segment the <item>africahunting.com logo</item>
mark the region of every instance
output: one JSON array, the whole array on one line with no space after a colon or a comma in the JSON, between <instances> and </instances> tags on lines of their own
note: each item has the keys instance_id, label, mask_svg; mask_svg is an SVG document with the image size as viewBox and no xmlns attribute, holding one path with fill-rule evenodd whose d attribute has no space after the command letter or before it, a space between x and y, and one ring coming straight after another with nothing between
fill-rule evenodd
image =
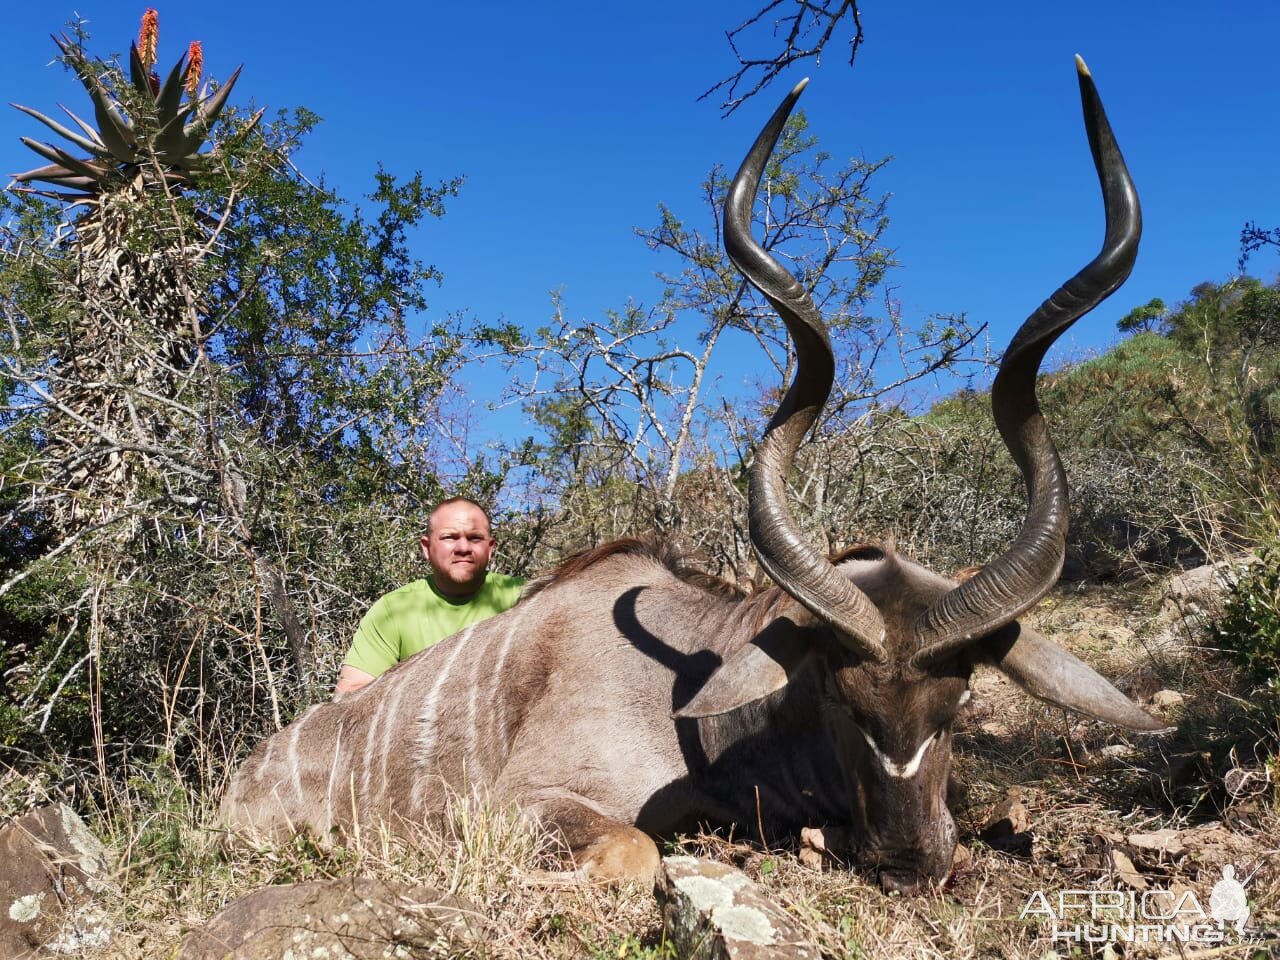
<instances>
[{"instance_id":1,"label":"africahunting.com logo","mask_svg":"<svg viewBox=\"0 0 1280 960\"><path fill-rule=\"evenodd\" d=\"M1050 940L1079 944L1132 943L1168 943L1217 944L1246 940L1245 929L1250 913L1244 886L1235 876L1234 867L1227 865L1211 892L1207 910L1192 890L1151 890L1138 892L1117 890L1064 890L1053 893L1033 891L1019 915L1020 919L1038 921L1044 925Z\"/></svg>"}]
</instances>

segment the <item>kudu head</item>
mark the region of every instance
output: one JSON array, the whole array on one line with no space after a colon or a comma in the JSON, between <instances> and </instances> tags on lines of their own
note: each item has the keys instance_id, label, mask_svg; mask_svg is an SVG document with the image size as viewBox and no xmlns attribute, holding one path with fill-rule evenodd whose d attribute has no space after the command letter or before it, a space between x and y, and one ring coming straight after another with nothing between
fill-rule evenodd
<instances>
[{"instance_id":1,"label":"kudu head","mask_svg":"<svg viewBox=\"0 0 1280 960\"><path fill-rule=\"evenodd\" d=\"M993 415L1006 445L1026 480L1029 506L1022 529L1005 552L960 584L877 547L860 547L836 563L820 555L803 539L786 503L786 478L795 453L821 412L833 382L835 361L822 317L802 285L750 236L752 209L765 164L805 83L794 89L763 129L734 180L725 207L725 245L731 260L773 306L789 328L798 359L794 379L757 450L750 477L748 525L761 565L795 601L789 615L798 630L770 630L721 667L680 715L703 716L721 713L781 689L800 668L820 670L824 692L819 708L837 746L853 807L850 815L862 849L887 890L909 890L949 874L957 837L946 802L953 718L968 696L968 680L976 662L989 663L1039 698L1101 720L1146 732L1166 726L1147 715L1092 669L1015 620L1053 586L1062 570L1069 501L1065 474L1037 402L1034 384L1046 350L1067 328L1117 288L1130 273L1142 223L1136 193L1086 66L1077 57L1085 124L1104 199L1107 229L1101 253L1045 301L1023 324L1006 350L992 390Z\"/></svg>"}]
</instances>

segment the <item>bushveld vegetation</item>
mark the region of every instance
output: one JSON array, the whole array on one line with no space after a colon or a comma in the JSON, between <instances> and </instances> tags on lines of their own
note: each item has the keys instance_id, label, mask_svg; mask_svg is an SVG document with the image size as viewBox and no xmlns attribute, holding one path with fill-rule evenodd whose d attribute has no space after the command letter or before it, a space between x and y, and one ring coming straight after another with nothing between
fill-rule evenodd
<instances>
[{"instance_id":1,"label":"bushveld vegetation","mask_svg":"<svg viewBox=\"0 0 1280 960\"><path fill-rule=\"evenodd\" d=\"M92 101L97 125L38 118L64 142L0 199L0 423L0 815L60 797L82 810L122 856L112 887L122 955L155 956L234 895L267 883L361 871L422 879L476 900L502 933L488 949L499 955L662 957L659 921L647 891L570 888L538 879L555 847L501 810L459 807L447 828L410 850L377 840L333 851L308 842L227 858L211 818L229 772L253 743L329 692L339 657L361 613L377 595L415 575L412 550L425 509L447 489L496 504L505 571L532 574L571 550L654 526L684 541L709 572L746 584L758 577L745 531L745 468L775 395L731 406L713 398L702 377L724 334L752 336L782 378L793 358L778 323L728 265L713 229L727 178L717 168L705 180L703 214L684 218L668 208L642 241L671 258L661 302L578 323L557 312L545 330L417 324L438 273L409 254L408 236L441 215L460 183L378 174L359 212L290 162L316 118L305 112L248 116L227 97L235 83L203 85L195 47L153 88L154 39L144 36L127 65L93 60L73 34L59 52ZM687 837L683 846L740 864L800 917L829 956L1045 956L1036 925L1016 918L1028 892L1095 885L1124 874L1113 854L1134 832L1179 829L1190 853L1138 860L1153 885L1207 890L1225 862L1250 870L1250 899L1264 926L1280 917L1276 674L1280 660L1280 286L1245 276L1200 285L1172 309L1154 300L1121 322L1127 337L1107 353L1045 375L1041 394L1074 486L1069 580L1038 614L1041 623L1136 694L1178 690L1177 732L1154 746L1052 712L994 686L980 690L957 735L961 837L973 853L949 889L915 903L887 899L850 873L806 867L786 838ZM770 168L766 247L787 243L801 280L829 319L844 367L837 396L802 452L791 482L796 516L829 551L892 535L899 549L941 570L977 564L1003 549L1023 518L1022 484L991 426L983 390L955 393L922 412L906 391L934 373L982 365L962 316L907 327L884 291L886 202L873 191L878 162L834 166L798 119ZM470 450L450 419L451 376L483 352L511 372L512 394L537 430L501 449ZM1160 614L1160 587L1168 573L1254 550L1258 557L1219 608ZM983 832L987 813L1016 786L1036 843L1007 845ZM897 350L896 381L877 380L872 359Z\"/></svg>"}]
</instances>

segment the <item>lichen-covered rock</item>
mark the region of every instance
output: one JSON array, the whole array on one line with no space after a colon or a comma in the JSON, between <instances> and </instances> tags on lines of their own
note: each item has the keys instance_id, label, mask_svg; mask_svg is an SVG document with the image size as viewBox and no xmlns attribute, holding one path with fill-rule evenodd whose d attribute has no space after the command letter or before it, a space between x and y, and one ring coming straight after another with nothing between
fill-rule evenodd
<instances>
[{"instance_id":1,"label":"lichen-covered rock","mask_svg":"<svg viewBox=\"0 0 1280 960\"><path fill-rule=\"evenodd\" d=\"M750 879L733 867L700 858L679 856L663 858L655 891L662 909L665 937L682 960L818 960L819 951L806 942L797 922L780 907L768 900Z\"/></svg>"},{"instance_id":2,"label":"lichen-covered rock","mask_svg":"<svg viewBox=\"0 0 1280 960\"><path fill-rule=\"evenodd\" d=\"M348 878L266 887L232 902L200 929L188 934L181 946L177 960L363 960L455 956L462 950L485 940L486 925L478 909L460 899L442 895L427 887L368 878Z\"/></svg>"},{"instance_id":3,"label":"lichen-covered rock","mask_svg":"<svg viewBox=\"0 0 1280 960\"><path fill-rule=\"evenodd\" d=\"M110 942L110 926L104 914L97 908L95 894L108 874L109 853L73 811L61 803L37 809L0 827L0 959L23 960L53 953L83 953Z\"/></svg>"}]
</instances>

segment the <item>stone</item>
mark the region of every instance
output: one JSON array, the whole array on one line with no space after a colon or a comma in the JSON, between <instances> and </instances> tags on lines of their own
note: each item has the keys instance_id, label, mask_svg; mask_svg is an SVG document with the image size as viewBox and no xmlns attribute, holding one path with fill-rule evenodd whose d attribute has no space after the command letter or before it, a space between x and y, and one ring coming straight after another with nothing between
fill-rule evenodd
<instances>
[{"instance_id":1,"label":"stone","mask_svg":"<svg viewBox=\"0 0 1280 960\"><path fill-rule=\"evenodd\" d=\"M1210 611L1217 606L1246 568L1257 561L1257 555L1250 554L1194 568L1170 579L1165 591L1164 612L1169 615L1182 616Z\"/></svg>"},{"instance_id":2,"label":"stone","mask_svg":"<svg viewBox=\"0 0 1280 960\"><path fill-rule=\"evenodd\" d=\"M1179 692L1169 689L1163 689L1154 693L1151 698L1151 702L1154 707L1161 709L1167 709L1182 705L1185 701L1185 696Z\"/></svg>"},{"instance_id":3,"label":"stone","mask_svg":"<svg viewBox=\"0 0 1280 960\"><path fill-rule=\"evenodd\" d=\"M1176 857L1185 852L1185 847L1179 837L1178 831L1170 829L1164 829L1147 833L1137 833L1128 835L1127 840L1132 847L1138 849Z\"/></svg>"},{"instance_id":4,"label":"stone","mask_svg":"<svg viewBox=\"0 0 1280 960\"><path fill-rule=\"evenodd\" d=\"M464 950L487 939L487 924L478 908L458 898L446 896L425 886L368 878L343 878L266 887L233 901L201 928L186 935L181 945L177 960L368 960L421 956L424 948Z\"/></svg>"},{"instance_id":5,"label":"stone","mask_svg":"<svg viewBox=\"0 0 1280 960\"><path fill-rule=\"evenodd\" d=\"M1150 902L1151 906L1148 912L1153 916L1162 917L1176 917L1181 907L1185 907L1189 902L1187 898L1196 896L1194 889L1182 882L1175 879L1169 883L1165 889L1153 892L1150 896Z\"/></svg>"},{"instance_id":6,"label":"stone","mask_svg":"<svg viewBox=\"0 0 1280 960\"><path fill-rule=\"evenodd\" d=\"M1270 770L1266 766L1244 767L1232 765L1223 775L1223 783L1229 797L1234 801L1264 794L1270 788L1272 780Z\"/></svg>"},{"instance_id":7,"label":"stone","mask_svg":"<svg viewBox=\"0 0 1280 960\"><path fill-rule=\"evenodd\" d=\"M769 900L747 876L733 867L705 859L685 856L663 858L655 890L662 913L665 939L674 946L678 960L819 960L819 951L806 941L797 921L783 909Z\"/></svg>"},{"instance_id":8,"label":"stone","mask_svg":"<svg viewBox=\"0 0 1280 960\"><path fill-rule=\"evenodd\" d=\"M1014 790L1009 792L1005 799L996 806L988 816L986 825L980 833L982 840L995 850L1022 855L1029 854L1034 842L1030 829L1031 823L1029 814L1018 792Z\"/></svg>"},{"instance_id":9,"label":"stone","mask_svg":"<svg viewBox=\"0 0 1280 960\"><path fill-rule=\"evenodd\" d=\"M0 956L8 960L23 960L53 953L79 953L110 943L111 925L95 899L110 869L109 853L73 810L62 804L41 807L0 827Z\"/></svg>"}]
</instances>

